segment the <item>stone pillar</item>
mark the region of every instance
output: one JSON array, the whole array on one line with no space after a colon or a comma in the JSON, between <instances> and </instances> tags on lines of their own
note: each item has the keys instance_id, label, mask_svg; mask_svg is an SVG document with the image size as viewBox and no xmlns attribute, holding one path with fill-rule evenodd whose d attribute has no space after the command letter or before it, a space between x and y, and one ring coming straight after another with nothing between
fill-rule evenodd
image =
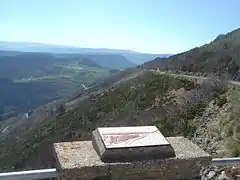
<instances>
[{"instance_id":1,"label":"stone pillar","mask_svg":"<svg viewBox=\"0 0 240 180\"><path fill-rule=\"evenodd\" d=\"M175 154L171 157L168 153L166 158L163 157L149 158L134 159L121 161L117 158L111 162L110 161L104 162L101 156L101 153L97 152L96 142L96 133L92 141L66 142L54 143L54 149L56 161L56 167L60 174L60 179L63 180L147 180L145 179L157 180L196 179L199 175L201 168L207 166L211 163L211 156L187 139L182 137L170 137L166 138L166 142L168 142L173 149ZM111 153L111 149L108 149L103 139L104 144L106 150L102 154ZM131 147L130 150L131 150L139 147ZM116 157L116 151L112 154ZM127 147L119 147L123 149ZM126 153L126 149L122 152ZM123 156L126 158L129 156ZM159 153L161 153L160 149Z\"/></svg>"}]
</instances>

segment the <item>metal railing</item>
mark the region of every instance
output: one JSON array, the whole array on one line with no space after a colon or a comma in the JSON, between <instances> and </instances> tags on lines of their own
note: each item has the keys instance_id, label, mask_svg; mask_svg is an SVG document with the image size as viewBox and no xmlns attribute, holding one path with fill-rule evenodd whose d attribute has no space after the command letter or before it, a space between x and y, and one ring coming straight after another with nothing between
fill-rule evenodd
<instances>
[{"instance_id":1,"label":"metal railing","mask_svg":"<svg viewBox=\"0 0 240 180\"><path fill-rule=\"evenodd\" d=\"M240 165L240 158L215 158L213 159L212 160L212 165L217 166L233 165Z\"/></svg>"},{"instance_id":2,"label":"metal railing","mask_svg":"<svg viewBox=\"0 0 240 180\"><path fill-rule=\"evenodd\" d=\"M40 170L36 170L24 171L14 172L0 173L0 180L35 180L35 179L56 178L58 177L58 173L56 169L44 169Z\"/></svg>"},{"instance_id":3,"label":"metal railing","mask_svg":"<svg viewBox=\"0 0 240 180\"><path fill-rule=\"evenodd\" d=\"M24 171L14 172L0 173L0 180L30 180L50 178L57 178L59 175L56 169L44 169L42 170L36 170ZM214 158L216 159L212 159L212 165L216 166L233 165L240 165L240 158Z\"/></svg>"}]
</instances>

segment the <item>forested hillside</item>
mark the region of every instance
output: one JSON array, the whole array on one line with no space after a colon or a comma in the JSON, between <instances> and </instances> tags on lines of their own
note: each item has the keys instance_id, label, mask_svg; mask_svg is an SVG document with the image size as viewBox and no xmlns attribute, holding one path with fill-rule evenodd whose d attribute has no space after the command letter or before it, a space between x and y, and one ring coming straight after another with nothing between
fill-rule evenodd
<instances>
[{"instance_id":1,"label":"forested hillside","mask_svg":"<svg viewBox=\"0 0 240 180\"><path fill-rule=\"evenodd\" d=\"M202 46L201 47L197 47L186 52L172 56L169 58L157 58L142 65L143 68L152 69L159 68L165 70L174 70L192 72L197 72L211 74L222 75L226 75L231 78L238 79L238 73L240 65L240 28L233 31L224 35L220 35L214 40L210 43Z\"/></svg>"},{"instance_id":2,"label":"forested hillside","mask_svg":"<svg viewBox=\"0 0 240 180\"><path fill-rule=\"evenodd\" d=\"M78 107L70 111L53 121L47 121L38 128L26 134L21 134L20 139L25 139L20 141L10 136L7 141L1 142L1 155L0 159L3 168L9 168L13 166L15 169L31 166L45 165L51 163L51 156L45 156L50 153L52 142L89 139L91 136L91 131L99 126L149 125L154 124L158 126L165 136L183 135L188 137L192 137L198 126L198 122L194 122L194 118L202 115L209 102L215 98L226 92L225 86L219 81L214 80L200 84L199 83L179 78L175 78L160 75L149 72L144 72L130 80L126 80L122 84L88 95L90 96L79 103Z\"/></svg>"}]
</instances>

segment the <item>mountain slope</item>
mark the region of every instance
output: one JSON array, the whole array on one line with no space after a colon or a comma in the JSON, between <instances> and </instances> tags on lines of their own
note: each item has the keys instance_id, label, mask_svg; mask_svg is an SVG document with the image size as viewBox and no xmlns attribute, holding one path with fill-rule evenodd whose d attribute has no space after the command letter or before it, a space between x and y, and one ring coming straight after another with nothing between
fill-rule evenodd
<instances>
[{"instance_id":1,"label":"mountain slope","mask_svg":"<svg viewBox=\"0 0 240 180\"><path fill-rule=\"evenodd\" d=\"M158 57L162 58L166 58L172 55L173 54L154 54L138 53L122 53L123 56L129 60L136 64L141 64L145 62L149 61Z\"/></svg>"},{"instance_id":2,"label":"mountain slope","mask_svg":"<svg viewBox=\"0 0 240 180\"><path fill-rule=\"evenodd\" d=\"M18 134L15 140L16 134L8 136L8 140L0 141L0 162L2 169L8 169L12 167L16 169L31 167L46 166L53 163L51 153L51 146L53 142L91 139L91 131L97 127L102 126L149 125L154 124L158 126L165 136L178 135L193 136L197 124L191 122L195 116L201 116L201 115L209 101L222 92L211 83L206 86L188 80L155 74L150 72L142 72L130 79L125 77L123 82L106 89L99 90L90 94L85 98L78 102L78 106L55 120L49 120L42 122L40 126L35 129L29 130L25 129L24 133Z\"/></svg>"},{"instance_id":3,"label":"mountain slope","mask_svg":"<svg viewBox=\"0 0 240 180\"><path fill-rule=\"evenodd\" d=\"M227 75L231 78L237 75L238 77L238 73L240 65L240 29L238 29L224 35L219 35L215 40L210 43L183 53L172 56L168 58L157 58L154 60L146 63L142 65L143 68L152 69L158 68L167 70L175 70L196 72L207 73L213 73L219 75ZM236 76L235 79L239 79Z\"/></svg>"},{"instance_id":4,"label":"mountain slope","mask_svg":"<svg viewBox=\"0 0 240 180\"><path fill-rule=\"evenodd\" d=\"M111 69L123 69L136 66L137 65L133 63L127 59L123 56L118 54L84 54L83 56L90 59L95 62L95 63L101 65L99 66Z\"/></svg>"},{"instance_id":5,"label":"mountain slope","mask_svg":"<svg viewBox=\"0 0 240 180\"><path fill-rule=\"evenodd\" d=\"M80 59L78 63L79 65L92 66L90 67L102 68L100 65L89 58L85 57L84 57Z\"/></svg>"}]
</instances>

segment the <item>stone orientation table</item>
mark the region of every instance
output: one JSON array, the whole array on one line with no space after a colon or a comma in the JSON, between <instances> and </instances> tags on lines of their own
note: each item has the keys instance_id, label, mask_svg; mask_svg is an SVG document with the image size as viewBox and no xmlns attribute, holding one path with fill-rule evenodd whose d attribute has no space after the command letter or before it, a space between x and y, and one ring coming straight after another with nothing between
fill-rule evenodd
<instances>
[{"instance_id":1,"label":"stone orientation table","mask_svg":"<svg viewBox=\"0 0 240 180\"><path fill-rule=\"evenodd\" d=\"M97 128L93 133L92 143L95 150L98 154L100 158L103 162L123 162L127 161L140 160L162 158L167 158L175 156L174 150L170 144L157 128L156 126L135 126L133 127L115 127Z\"/></svg>"}]
</instances>

